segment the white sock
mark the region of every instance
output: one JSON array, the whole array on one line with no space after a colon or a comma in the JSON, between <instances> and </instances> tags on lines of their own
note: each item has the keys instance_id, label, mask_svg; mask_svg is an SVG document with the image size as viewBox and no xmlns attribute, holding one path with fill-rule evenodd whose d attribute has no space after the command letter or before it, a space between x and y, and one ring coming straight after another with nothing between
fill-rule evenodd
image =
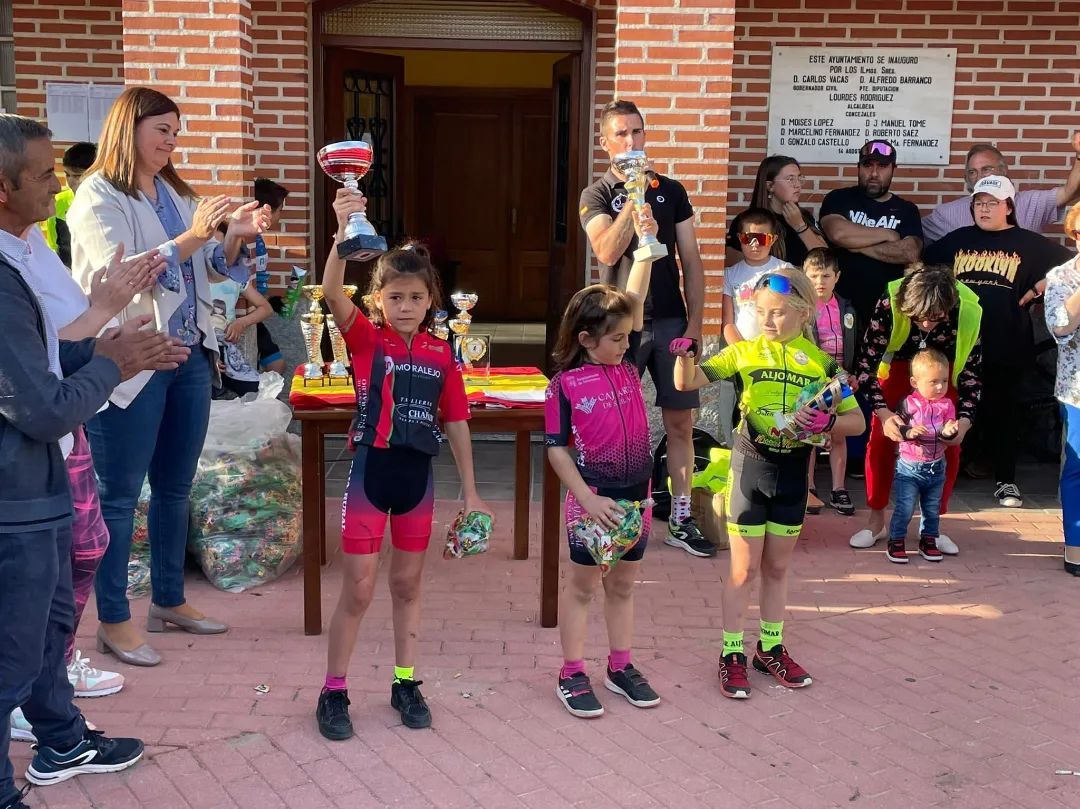
<instances>
[{"instance_id":1,"label":"white sock","mask_svg":"<svg viewBox=\"0 0 1080 809\"><path fill-rule=\"evenodd\" d=\"M682 522L691 517L691 497L688 495L680 495L672 498L672 520L678 522Z\"/></svg>"}]
</instances>

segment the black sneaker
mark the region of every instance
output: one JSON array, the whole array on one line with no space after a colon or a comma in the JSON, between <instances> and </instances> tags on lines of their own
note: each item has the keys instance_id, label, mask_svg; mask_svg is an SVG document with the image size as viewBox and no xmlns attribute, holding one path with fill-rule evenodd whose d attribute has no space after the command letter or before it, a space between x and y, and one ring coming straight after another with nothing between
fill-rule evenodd
<instances>
[{"instance_id":1,"label":"black sneaker","mask_svg":"<svg viewBox=\"0 0 1080 809\"><path fill-rule=\"evenodd\" d=\"M683 521L671 520L668 525L668 532L664 542L668 545L681 548L692 555L705 558L715 556L717 552L716 546L702 535L693 518L691 517Z\"/></svg>"},{"instance_id":2,"label":"black sneaker","mask_svg":"<svg viewBox=\"0 0 1080 809\"><path fill-rule=\"evenodd\" d=\"M889 561L899 564L907 564L909 560L906 549L904 539L889 539L887 547L886 555Z\"/></svg>"},{"instance_id":3,"label":"black sneaker","mask_svg":"<svg viewBox=\"0 0 1080 809\"><path fill-rule=\"evenodd\" d=\"M653 707L659 704L660 698L651 687L644 675L630 663L626 668L620 671L613 671L608 667L605 680L605 686L610 690L625 697L634 707L645 708Z\"/></svg>"},{"instance_id":4,"label":"black sneaker","mask_svg":"<svg viewBox=\"0 0 1080 809\"><path fill-rule=\"evenodd\" d=\"M846 516L851 516L855 514L855 508L849 494L846 489L836 489L831 492L830 506L840 514Z\"/></svg>"},{"instance_id":5,"label":"black sneaker","mask_svg":"<svg viewBox=\"0 0 1080 809\"><path fill-rule=\"evenodd\" d=\"M336 741L350 739L354 734L354 730L348 711L350 701L346 690L337 689L333 690L324 690L320 693L316 713L316 717L320 733L327 739Z\"/></svg>"},{"instance_id":6,"label":"black sneaker","mask_svg":"<svg viewBox=\"0 0 1080 809\"><path fill-rule=\"evenodd\" d=\"M417 729L431 727L431 713L419 689L422 681L403 679L392 683L391 706L399 712L403 724L407 727Z\"/></svg>"},{"instance_id":7,"label":"black sneaker","mask_svg":"<svg viewBox=\"0 0 1080 809\"><path fill-rule=\"evenodd\" d=\"M570 713L575 716L583 718L595 718L603 715L604 709L593 691L589 677L583 672L567 678L560 678L557 685L556 694Z\"/></svg>"},{"instance_id":8,"label":"black sneaker","mask_svg":"<svg viewBox=\"0 0 1080 809\"><path fill-rule=\"evenodd\" d=\"M132 738L107 739L102 732L87 730L83 740L71 750L64 752L39 744L35 746L36 755L26 770L26 780L40 786L56 784L81 774L107 773L120 771L132 766L142 757L144 750L143 741Z\"/></svg>"},{"instance_id":9,"label":"black sneaker","mask_svg":"<svg viewBox=\"0 0 1080 809\"><path fill-rule=\"evenodd\" d=\"M998 482L995 491L994 495L1000 506L1011 508L1020 508L1023 504L1023 497L1018 487L1013 483L1008 483Z\"/></svg>"},{"instance_id":10,"label":"black sneaker","mask_svg":"<svg viewBox=\"0 0 1080 809\"><path fill-rule=\"evenodd\" d=\"M0 805L0 809L29 809L22 800L29 792L31 788L31 784L27 784L20 792L16 794L13 798L9 799L11 802Z\"/></svg>"}]
</instances>

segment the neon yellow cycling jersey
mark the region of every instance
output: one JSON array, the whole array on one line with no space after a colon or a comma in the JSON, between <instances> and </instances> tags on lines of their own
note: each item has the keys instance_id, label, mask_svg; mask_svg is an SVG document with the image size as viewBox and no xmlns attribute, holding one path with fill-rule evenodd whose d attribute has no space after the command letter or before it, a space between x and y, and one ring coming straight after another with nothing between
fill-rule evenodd
<instances>
[{"instance_id":1,"label":"neon yellow cycling jersey","mask_svg":"<svg viewBox=\"0 0 1080 809\"><path fill-rule=\"evenodd\" d=\"M743 390L739 404L743 417L740 429L759 451L774 455L808 452L809 446L780 433L775 421L775 413L794 413L797 398L804 387L813 382L826 382L841 371L836 361L802 335L782 344L762 336L752 340L735 343L700 364L701 369L711 382L739 375ZM847 396L837 407L837 413L846 413L858 407L853 396Z\"/></svg>"}]
</instances>

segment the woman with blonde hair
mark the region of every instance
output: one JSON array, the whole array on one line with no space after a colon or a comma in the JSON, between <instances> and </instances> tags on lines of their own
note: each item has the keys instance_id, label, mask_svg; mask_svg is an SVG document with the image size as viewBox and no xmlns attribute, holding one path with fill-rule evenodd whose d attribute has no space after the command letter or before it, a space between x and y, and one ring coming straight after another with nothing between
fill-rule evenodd
<instances>
[{"instance_id":1,"label":"woman with blonde hair","mask_svg":"<svg viewBox=\"0 0 1080 809\"><path fill-rule=\"evenodd\" d=\"M102 510L111 539L95 580L99 620L98 649L133 665L156 665L161 659L132 624L126 589L134 510L145 478L149 478L151 493L148 522L152 586L147 631L161 632L167 623L198 634L224 633L228 626L210 619L185 602L183 574L188 522L188 495L207 428L211 387L216 378L219 348L211 322L210 282L226 276L245 283L250 272L238 261L244 243L269 226L269 211L253 202L235 208L226 196L200 198L178 173L171 160L180 126L180 110L170 98L150 88L130 87L117 98L105 119L97 157L79 188L67 218L72 242L73 277L89 291L95 270L107 264L118 249L131 256L156 249L167 263L150 290L138 294L118 316L119 321L152 314L155 326L191 349L190 359L176 370L144 372L116 388L108 407L87 424L99 479ZM223 245L212 238L220 222L229 222Z\"/></svg>"},{"instance_id":2,"label":"woman with blonde hair","mask_svg":"<svg viewBox=\"0 0 1080 809\"><path fill-rule=\"evenodd\" d=\"M1047 326L1058 342L1058 356L1055 394L1061 404L1064 423L1063 454L1060 488L1065 546L1064 553L1064 570L1074 576L1080 576L1080 257L1075 257L1048 272L1046 277L1045 312ZM1080 241L1080 202L1069 209L1064 225L1066 236L1075 241Z\"/></svg>"}]
</instances>

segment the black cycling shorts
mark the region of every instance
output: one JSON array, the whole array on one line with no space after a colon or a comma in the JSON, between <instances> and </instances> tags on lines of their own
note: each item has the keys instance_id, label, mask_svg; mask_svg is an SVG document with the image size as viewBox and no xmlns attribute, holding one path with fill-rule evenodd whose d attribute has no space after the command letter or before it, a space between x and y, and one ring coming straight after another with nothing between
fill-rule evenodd
<instances>
[{"instance_id":1,"label":"black cycling shorts","mask_svg":"<svg viewBox=\"0 0 1080 809\"><path fill-rule=\"evenodd\" d=\"M801 532L808 494L808 461L805 453L797 453L791 459L768 460L747 455L737 449L732 452L726 508L728 533L745 537L764 537L766 533L777 536L797 538Z\"/></svg>"}]
</instances>

